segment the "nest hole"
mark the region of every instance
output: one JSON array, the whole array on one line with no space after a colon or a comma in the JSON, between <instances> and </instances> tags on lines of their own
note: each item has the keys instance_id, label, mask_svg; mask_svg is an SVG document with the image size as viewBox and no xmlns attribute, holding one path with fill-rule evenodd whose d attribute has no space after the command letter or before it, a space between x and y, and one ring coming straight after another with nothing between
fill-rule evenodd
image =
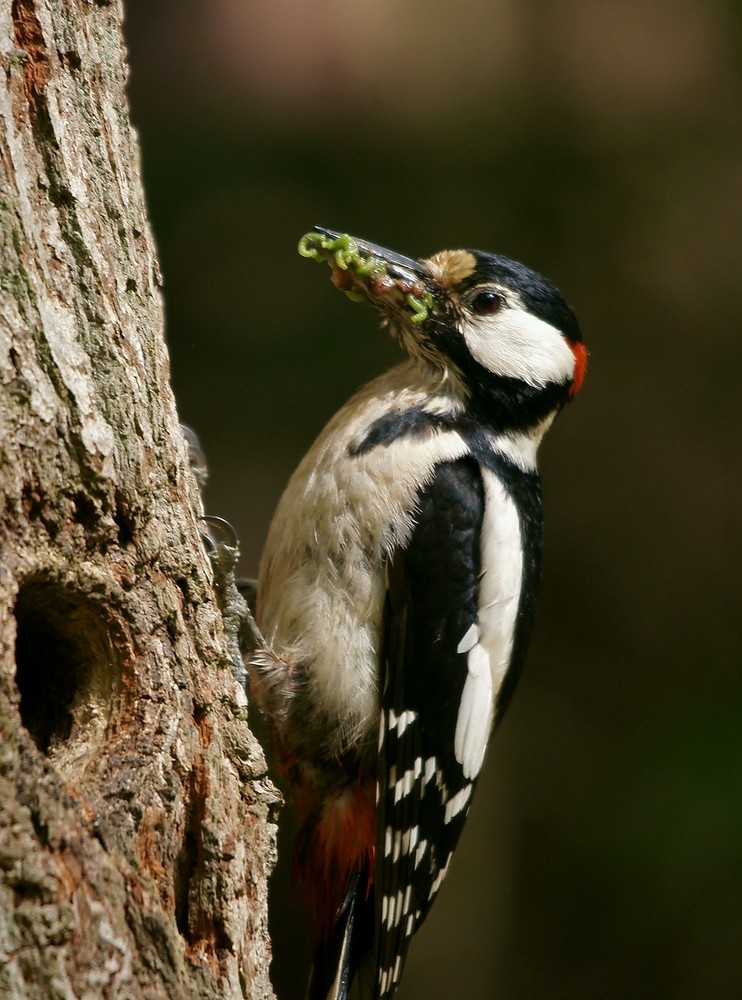
<instances>
[{"instance_id":1,"label":"nest hole","mask_svg":"<svg viewBox=\"0 0 742 1000\"><path fill-rule=\"evenodd\" d=\"M107 622L103 619L101 606L86 596L54 584L34 582L22 586L16 602L16 683L19 691L21 721L41 752L62 761L76 760L93 752L104 736L120 686L120 667Z\"/></svg>"}]
</instances>

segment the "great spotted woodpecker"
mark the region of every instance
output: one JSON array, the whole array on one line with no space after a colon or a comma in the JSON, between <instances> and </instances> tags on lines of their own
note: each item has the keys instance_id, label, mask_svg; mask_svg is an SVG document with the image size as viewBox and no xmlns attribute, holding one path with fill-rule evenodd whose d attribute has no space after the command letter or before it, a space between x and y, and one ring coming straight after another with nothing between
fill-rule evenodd
<instances>
[{"instance_id":1,"label":"great spotted woodpecker","mask_svg":"<svg viewBox=\"0 0 742 1000\"><path fill-rule=\"evenodd\" d=\"M556 289L541 276L510 259L474 250L445 251L423 260L409 259L370 243L319 228L302 239L300 252L330 263L336 286L376 304L410 359L364 387L332 419L294 473L276 510L262 561L257 591L257 621L268 645L252 666L253 691L270 724L300 826L294 860L314 924L314 959L308 995L312 1000L347 998L354 979L368 983L362 996L384 999L396 991L411 938L423 922L444 878L468 812L490 733L508 705L522 667L534 616L542 543L542 512L536 450L547 428L583 383L587 356L575 316Z\"/></svg>"}]
</instances>

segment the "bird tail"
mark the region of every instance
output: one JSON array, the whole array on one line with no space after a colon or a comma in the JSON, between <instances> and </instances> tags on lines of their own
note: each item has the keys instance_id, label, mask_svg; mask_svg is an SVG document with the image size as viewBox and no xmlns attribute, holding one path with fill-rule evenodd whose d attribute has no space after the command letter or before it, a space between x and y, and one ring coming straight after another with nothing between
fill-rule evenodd
<instances>
[{"instance_id":1,"label":"bird tail","mask_svg":"<svg viewBox=\"0 0 742 1000\"><path fill-rule=\"evenodd\" d=\"M354 996L371 997L373 970L369 967L370 979L369 986L364 988L365 973L372 957L373 928L374 912L373 891L369 885L368 870L361 869L353 877L346 893L341 907L329 933L316 947L306 996L306 1000L347 1000L354 985Z\"/></svg>"}]
</instances>

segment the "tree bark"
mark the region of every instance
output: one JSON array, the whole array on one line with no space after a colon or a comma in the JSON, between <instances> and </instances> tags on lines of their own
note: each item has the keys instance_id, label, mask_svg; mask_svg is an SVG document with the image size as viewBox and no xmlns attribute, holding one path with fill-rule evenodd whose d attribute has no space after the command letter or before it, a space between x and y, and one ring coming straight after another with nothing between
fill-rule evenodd
<instances>
[{"instance_id":1,"label":"tree bark","mask_svg":"<svg viewBox=\"0 0 742 1000\"><path fill-rule=\"evenodd\" d=\"M0 0L0 241L0 974L0 995L9 998L270 998L266 881L275 856L274 815L278 803L260 748L248 731L246 697L234 674L230 643L214 588L214 571L200 539L200 499L175 409L163 336L158 266L141 190L138 149L127 115L121 2L83 0Z\"/></svg>"}]
</instances>

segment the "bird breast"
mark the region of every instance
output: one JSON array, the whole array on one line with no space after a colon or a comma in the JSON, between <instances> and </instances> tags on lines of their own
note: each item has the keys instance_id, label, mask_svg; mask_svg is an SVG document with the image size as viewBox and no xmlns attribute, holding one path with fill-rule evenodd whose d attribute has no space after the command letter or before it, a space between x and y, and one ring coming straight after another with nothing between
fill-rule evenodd
<instances>
[{"instance_id":1,"label":"bird breast","mask_svg":"<svg viewBox=\"0 0 742 1000\"><path fill-rule=\"evenodd\" d=\"M466 455L467 445L456 431L437 429L425 435L404 435L364 452L357 450L369 427L391 410L430 404L429 386L411 386L410 367L404 364L362 389L329 423L294 473L278 506L269 534L260 570L258 593L258 624L275 653L300 673L306 689L306 704L324 716L323 724L337 728L337 743L360 742L375 738L378 716L378 663L385 593L384 566L396 547L405 545L414 524L417 497L438 463ZM440 398L441 408L451 404Z\"/></svg>"}]
</instances>

